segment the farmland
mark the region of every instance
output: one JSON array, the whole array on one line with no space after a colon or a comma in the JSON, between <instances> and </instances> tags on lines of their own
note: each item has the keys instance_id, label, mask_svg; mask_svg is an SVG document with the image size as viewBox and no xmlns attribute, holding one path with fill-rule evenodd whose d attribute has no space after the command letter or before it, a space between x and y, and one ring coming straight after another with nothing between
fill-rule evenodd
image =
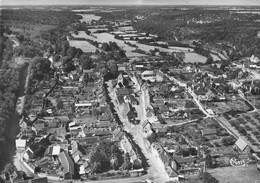
<instances>
[{"instance_id":1,"label":"farmland","mask_svg":"<svg viewBox=\"0 0 260 183\"><path fill-rule=\"evenodd\" d=\"M84 22L88 23L91 23L92 20L98 20L102 17L98 16L97 16L93 14L77 14L83 17L82 18L82 19L79 20L82 22L86 21Z\"/></svg>"},{"instance_id":2,"label":"farmland","mask_svg":"<svg viewBox=\"0 0 260 183\"><path fill-rule=\"evenodd\" d=\"M94 52L98 49L96 47L90 44L90 43L86 41L70 40L69 39L69 43L71 47L74 47L82 49L82 51L87 52Z\"/></svg>"}]
</instances>

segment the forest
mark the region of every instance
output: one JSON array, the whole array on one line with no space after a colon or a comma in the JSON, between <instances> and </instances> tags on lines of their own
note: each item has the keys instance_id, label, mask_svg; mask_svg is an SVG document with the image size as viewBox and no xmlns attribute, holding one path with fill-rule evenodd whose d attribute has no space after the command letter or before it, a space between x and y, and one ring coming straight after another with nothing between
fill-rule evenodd
<instances>
[{"instance_id":1,"label":"forest","mask_svg":"<svg viewBox=\"0 0 260 183\"><path fill-rule=\"evenodd\" d=\"M243 14L222 10L218 11L198 9L185 11L177 10L167 10L149 14L144 20L134 23L134 27L139 31L142 31L158 35L162 40L172 42L176 41L193 44L189 40L195 40L199 42L203 45L207 45L227 52L231 60L234 60L243 57L250 56L253 54L259 57L260 55L260 39L257 38L260 23L255 20L260 19L260 15ZM196 23L200 21L204 22L206 23Z\"/></svg>"},{"instance_id":2,"label":"forest","mask_svg":"<svg viewBox=\"0 0 260 183\"><path fill-rule=\"evenodd\" d=\"M9 144L8 143L8 127L10 124L10 120L14 114L15 111L18 92L20 85L19 75L20 69L17 69L11 68L6 64L2 62L0 64L0 99L0 147L4 147ZM5 61L9 60L9 53L12 52L12 44L10 40L5 36L2 34L0 36L0 54L1 58L0 59L1 61L5 60ZM6 153L6 148L0 148L0 156L2 157L6 157L7 151ZM7 160L6 158L1 158L0 161L0 169L1 171L3 167ZM8 29L2 28L1 27L2 33L6 33Z\"/></svg>"}]
</instances>

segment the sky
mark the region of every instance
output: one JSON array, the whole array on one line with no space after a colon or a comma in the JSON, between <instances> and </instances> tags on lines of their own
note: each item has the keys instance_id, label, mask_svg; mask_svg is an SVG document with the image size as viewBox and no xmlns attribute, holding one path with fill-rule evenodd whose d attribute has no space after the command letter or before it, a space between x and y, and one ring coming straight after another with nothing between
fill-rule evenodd
<instances>
[{"instance_id":1,"label":"sky","mask_svg":"<svg viewBox=\"0 0 260 183\"><path fill-rule=\"evenodd\" d=\"M0 6L3 5L241 5L246 6L259 5L260 7L260 0L0 0Z\"/></svg>"}]
</instances>

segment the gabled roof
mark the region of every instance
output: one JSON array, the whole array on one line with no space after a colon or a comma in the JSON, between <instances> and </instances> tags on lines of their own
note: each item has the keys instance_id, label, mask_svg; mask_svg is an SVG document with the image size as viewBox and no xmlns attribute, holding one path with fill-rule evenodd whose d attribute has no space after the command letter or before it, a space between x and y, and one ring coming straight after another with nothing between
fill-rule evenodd
<instances>
[{"instance_id":1,"label":"gabled roof","mask_svg":"<svg viewBox=\"0 0 260 183\"><path fill-rule=\"evenodd\" d=\"M129 103L128 102L124 104L123 112L122 113L123 117L127 117L129 115L134 115L133 110L132 112L131 107Z\"/></svg>"},{"instance_id":2,"label":"gabled roof","mask_svg":"<svg viewBox=\"0 0 260 183\"><path fill-rule=\"evenodd\" d=\"M200 132L202 132L202 135L213 135L217 133L216 129L204 129Z\"/></svg>"},{"instance_id":3,"label":"gabled roof","mask_svg":"<svg viewBox=\"0 0 260 183\"><path fill-rule=\"evenodd\" d=\"M244 151L248 145L242 138L240 138L236 141L235 145L242 151Z\"/></svg>"},{"instance_id":4,"label":"gabled roof","mask_svg":"<svg viewBox=\"0 0 260 183\"><path fill-rule=\"evenodd\" d=\"M117 92L115 93L118 95L129 95L133 93L134 93L132 89L124 88L119 88Z\"/></svg>"},{"instance_id":5,"label":"gabled roof","mask_svg":"<svg viewBox=\"0 0 260 183\"><path fill-rule=\"evenodd\" d=\"M180 164L183 163L191 163L195 161L196 160L198 159L195 157L185 157L185 158L181 156L176 156L172 158L176 161L176 162Z\"/></svg>"},{"instance_id":6,"label":"gabled roof","mask_svg":"<svg viewBox=\"0 0 260 183\"><path fill-rule=\"evenodd\" d=\"M158 70L160 71L157 71L156 75L161 76L159 77L164 77L165 75L162 71Z\"/></svg>"},{"instance_id":7,"label":"gabled roof","mask_svg":"<svg viewBox=\"0 0 260 183\"><path fill-rule=\"evenodd\" d=\"M63 168L64 175L65 174L70 173L70 174L74 174L74 164L71 158L70 157L67 152L64 151L59 154L59 159Z\"/></svg>"},{"instance_id":8,"label":"gabled roof","mask_svg":"<svg viewBox=\"0 0 260 183\"><path fill-rule=\"evenodd\" d=\"M117 97L119 104L123 104L125 101L124 100L124 96L120 95L117 96Z\"/></svg>"}]
</instances>

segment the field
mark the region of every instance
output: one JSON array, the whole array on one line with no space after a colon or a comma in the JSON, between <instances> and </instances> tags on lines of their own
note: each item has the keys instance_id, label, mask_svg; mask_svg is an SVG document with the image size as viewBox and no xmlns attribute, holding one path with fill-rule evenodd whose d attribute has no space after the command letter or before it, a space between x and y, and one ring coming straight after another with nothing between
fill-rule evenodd
<instances>
[{"instance_id":1,"label":"field","mask_svg":"<svg viewBox=\"0 0 260 183\"><path fill-rule=\"evenodd\" d=\"M84 38L99 42L103 43L104 42L111 42L109 41L115 42L117 43L119 47L120 47L126 51L126 55L129 57L140 56L145 56L142 54L138 54L140 53L131 52L135 50L135 48L128 45L123 42L125 41L115 39L113 35L108 33L105 33L93 34L93 36L91 36L84 33L86 32L80 31L79 30L78 35L72 34L73 37L80 38Z\"/></svg>"},{"instance_id":2,"label":"field","mask_svg":"<svg viewBox=\"0 0 260 183\"><path fill-rule=\"evenodd\" d=\"M200 54L186 52L185 55L185 57L184 62L189 63L196 63L194 62L199 63L205 63L207 59L206 57L199 55Z\"/></svg>"},{"instance_id":3,"label":"field","mask_svg":"<svg viewBox=\"0 0 260 183\"><path fill-rule=\"evenodd\" d=\"M80 38L84 38L92 40L103 43L104 42L110 42L108 41L116 42L119 46L120 47L126 51L126 55L129 57L140 56L144 56L143 54L132 52L136 49L124 43L124 41L120 40L114 38L114 35L107 33L101 33L93 34L93 36L91 36L84 33L86 32L80 31L79 30L78 35L72 34L73 37ZM164 48L148 45L138 43L135 41L127 41L130 42L132 44L134 44L139 47L138 48L147 52L156 48L157 48L161 51L167 52L170 53L175 52L179 52L184 51L186 55L185 56L185 60L183 61L192 63L197 62L206 62L206 57L199 55L195 53L190 52L189 53L187 48L175 47L170 49Z\"/></svg>"},{"instance_id":4,"label":"field","mask_svg":"<svg viewBox=\"0 0 260 183\"><path fill-rule=\"evenodd\" d=\"M224 167L212 169L207 170L210 174L216 178L220 183L259 183L259 176L260 172L257 169L255 164L251 165L247 165L249 166L239 168L235 167Z\"/></svg>"},{"instance_id":5,"label":"field","mask_svg":"<svg viewBox=\"0 0 260 183\"><path fill-rule=\"evenodd\" d=\"M80 15L84 18L80 19L81 23L82 22L86 21L84 22L89 23L93 20L98 20L102 17L98 16L97 16L93 14L77 14Z\"/></svg>"},{"instance_id":6,"label":"field","mask_svg":"<svg viewBox=\"0 0 260 183\"><path fill-rule=\"evenodd\" d=\"M253 112L255 113L252 113L236 115L234 119L230 120L229 122L233 127L237 129L239 133L245 136L245 137L252 145L257 147L258 149L260 146L260 122L259 124L260 114L257 112Z\"/></svg>"},{"instance_id":7,"label":"field","mask_svg":"<svg viewBox=\"0 0 260 183\"><path fill-rule=\"evenodd\" d=\"M97 48L86 41L70 40L69 41L70 46L82 49L82 51L87 52L94 52L98 49Z\"/></svg>"},{"instance_id":8,"label":"field","mask_svg":"<svg viewBox=\"0 0 260 183\"><path fill-rule=\"evenodd\" d=\"M250 107L242 100L237 100L235 101L219 102L205 102L203 103L207 106L205 107L211 109L217 114L221 114L232 111L246 112L246 111L250 110Z\"/></svg>"}]
</instances>

